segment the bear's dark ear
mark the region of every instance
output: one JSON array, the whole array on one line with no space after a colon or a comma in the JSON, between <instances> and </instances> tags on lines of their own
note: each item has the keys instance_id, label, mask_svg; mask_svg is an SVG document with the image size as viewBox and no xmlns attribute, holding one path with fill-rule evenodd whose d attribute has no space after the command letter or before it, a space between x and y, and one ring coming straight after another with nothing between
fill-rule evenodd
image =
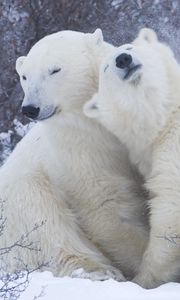
<instances>
[{"instance_id":1,"label":"bear's dark ear","mask_svg":"<svg viewBox=\"0 0 180 300\"><path fill-rule=\"evenodd\" d=\"M25 60L26 56L19 56L21 57L17 58L16 63L16 70L19 74L20 69L23 64L24 60Z\"/></svg>"},{"instance_id":2,"label":"bear's dark ear","mask_svg":"<svg viewBox=\"0 0 180 300\"><path fill-rule=\"evenodd\" d=\"M87 34L89 42L92 44L92 43L96 45L99 45L104 41L103 36L102 30L98 28L99 29L97 29L93 32L95 33Z\"/></svg>"},{"instance_id":3,"label":"bear's dark ear","mask_svg":"<svg viewBox=\"0 0 180 300\"><path fill-rule=\"evenodd\" d=\"M149 43L157 42L158 40L157 36L154 30L153 30L149 28L144 28L142 29L141 29L138 35L137 42L138 40L142 40L142 39L148 42Z\"/></svg>"},{"instance_id":4,"label":"bear's dark ear","mask_svg":"<svg viewBox=\"0 0 180 300\"><path fill-rule=\"evenodd\" d=\"M97 118L99 113L99 112L97 104L97 100L98 96L99 95L95 94L92 99L87 102L86 103L84 106L83 110L85 115L90 118Z\"/></svg>"}]
</instances>

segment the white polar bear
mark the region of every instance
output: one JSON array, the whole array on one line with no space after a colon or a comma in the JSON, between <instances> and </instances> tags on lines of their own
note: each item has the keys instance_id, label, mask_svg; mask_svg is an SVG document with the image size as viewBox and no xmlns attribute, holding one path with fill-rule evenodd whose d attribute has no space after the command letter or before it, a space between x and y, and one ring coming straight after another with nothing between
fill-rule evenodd
<instances>
[{"instance_id":1,"label":"white polar bear","mask_svg":"<svg viewBox=\"0 0 180 300\"><path fill-rule=\"evenodd\" d=\"M99 91L90 102L85 105L84 109L86 114L95 118L118 137L128 148L132 162L137 165L139 169L145 177L146 181L146 186L152 196L149 203L151 216L150 225L150 240L137 276L136 275L135 281L148 288L155 287L165 282L180 280L180 67L176 61L172 52L167 46L159 42L154 32L149 29L143 29L136 40L131 44L123 45L106 59L102 64L100 74Z\"/></svg>"},{"instance_id":2,"label":"white polar bear","mask_svg":"<svg viewBox=\"0 0 180 300\"><path fill-rule=\"evenodd\" d=\"M31 267L35 267L38 261L49 261L52 256L55 262L51 267L52 271L61 276L66 275L87 277L93 279L105 279L112 277L118 280L124 280L122 273L126 276L132 277L137 270L146 246L148 238L148 226L146 222L145 197L139 180L129 163L126 151L116 138L100 125L84 116L83 111L83 104L97 91L99 67L103 57L112 51L114 47L104 42L101 31L97 30L94 34L86 34L70 31L64 31L45 37L34 46L26 57L19 57L16 66L25 95L22 107L23 112L29 117L39 121L16 147L12 154L0 171L0 198L5 200L5 214L7 218L6 228L2 237L0 247L10 244L42 221L46 221L42 227L32 233L28 239L39 242L41 248L39 252L16 248L16 256L20 256L22 260ZM8 259L12 269L16 267L16 262L10 252Z\"/></svg>"}]
</instances>

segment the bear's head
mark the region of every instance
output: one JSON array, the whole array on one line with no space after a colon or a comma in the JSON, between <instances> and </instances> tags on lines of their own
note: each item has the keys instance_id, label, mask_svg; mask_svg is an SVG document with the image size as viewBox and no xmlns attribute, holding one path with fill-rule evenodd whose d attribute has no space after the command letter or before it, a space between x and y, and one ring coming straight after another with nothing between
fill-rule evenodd
<instances>
[{"instance_id":1,"label":"bear's head","mask_svg":"<svg viewBox=\"0 0 180 300\"><path fill-rule=\"evenodd\" d=\"M99 69L101 61L104 55L114 47L104 42L101 30L97 29L93 34L88 34L72 31L63 31L47 36L35 44L30 51L27 56L19 57L16 62L16 69L20 77L21 84L24 92L24 99L22 105L22 112L27 116L36 120L43 120L49 118L62 112L70 112L82 110L83 105L93 94L97 90L98 82Z\"/></svg>"},{"instance_id":2,"label":"bear's head","mask_svg":"<svg viewBox=\"0 0 180 300\"><path fill-rule=\"evenodd\" d=\"M118 137L128 148L131 154L133 153L141 155L152 144L166 124L172 112L180 101L180 69L170 48L164 44L158 41L156 34L151 29L143 28L132 44L123 45L110 54L103 62L100 70L99 89L98 93L84 106L84 111L87 116L95 118Z\"/></svg>"}]
</instances>

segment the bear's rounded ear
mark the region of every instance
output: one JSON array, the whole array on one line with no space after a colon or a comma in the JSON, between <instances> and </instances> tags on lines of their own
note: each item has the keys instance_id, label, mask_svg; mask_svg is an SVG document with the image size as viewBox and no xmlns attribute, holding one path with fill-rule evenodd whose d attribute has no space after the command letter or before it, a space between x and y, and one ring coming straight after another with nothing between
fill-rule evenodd
<instances>
[{"instance_id":1,"label":"bear's rounded ear","mask_svg":"<svg viewBox=\"0 0 180 300\"><path fill-rule=\"evenodd\" d=\"M96 45L100 45L104 40L102 30L98 28L98 29L95 30L94 33L86 34L88 35L88 39L90 43L92 43Z\"/></svg>"},{"instance_id":2,"label":"bear's rounded ear","mask_svg":"<svg viewBox=\"0 0 180 300\"><path fill-rule=\"evenodd\" d=\"M98 45L102 43L104 40L102 30L99 28L98 28L94 31L93 36L95 40L95 43Z\"/></svg>"},{"instance_id":3,"label":"bear's rounded ear","mask_svg":"<svg viewBox=\"0 0 180 300\"><path fill-rule=\"evenodd\" d=\"M19 74L20 69L23 64L24 60L25 60L26 56L19 56L21 57L17 58L16 63L16 70Z\"/></svg>"},{"instance_id":4,"label":"bear's rounded ear","mask_svg":"<svg viewBox=\"0 0 180 300\"><path fill-rule=\"evenodd\" d=\"M148 42L149 43L157 42L158 40L157 36L154 30L153 30L149 28L142 28L139 33L138 35L138 39L137 37L138 41L140 39L142 39Z\"/></svg>"},{"instance_id":5,"label":"bear's rounded ear","mask_svg":"<svg viewBox=\"0 0 180 300\"><path fill-rule=\"evenodd\" d=\"M97 118L99 113L98 107L97 104L97 97L98 97L96 93L92 98L92 99L85 103L84 108L83 106L83 111L86 116L90 118Z\"/></svg>"}]
</instances>

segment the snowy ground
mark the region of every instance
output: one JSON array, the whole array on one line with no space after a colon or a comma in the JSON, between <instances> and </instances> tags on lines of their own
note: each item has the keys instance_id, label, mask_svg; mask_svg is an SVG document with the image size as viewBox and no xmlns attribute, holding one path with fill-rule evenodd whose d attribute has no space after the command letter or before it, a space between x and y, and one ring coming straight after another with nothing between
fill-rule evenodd
<instances>
[{"instance_id":1,"label":"snowy ground","mask_svg":"<svg viewBox=\"0 0 180 300\"><path fill-rule=\"evenodd\" d=\"M102 282L93 282L87 279L72 279L67 277L63 278L54 278L50 272L46 272L40 273L37 272L31 275L29 285L25 292L20 296L19 300L34 300L38 299L47 300L111 300L168 300L180 300L180 284L174 283L169 283L152 290L147 290L143 289L137 285L130 282L124 282L120 283L113 280L110 280Z\"/></svg>"}]
</instances>

